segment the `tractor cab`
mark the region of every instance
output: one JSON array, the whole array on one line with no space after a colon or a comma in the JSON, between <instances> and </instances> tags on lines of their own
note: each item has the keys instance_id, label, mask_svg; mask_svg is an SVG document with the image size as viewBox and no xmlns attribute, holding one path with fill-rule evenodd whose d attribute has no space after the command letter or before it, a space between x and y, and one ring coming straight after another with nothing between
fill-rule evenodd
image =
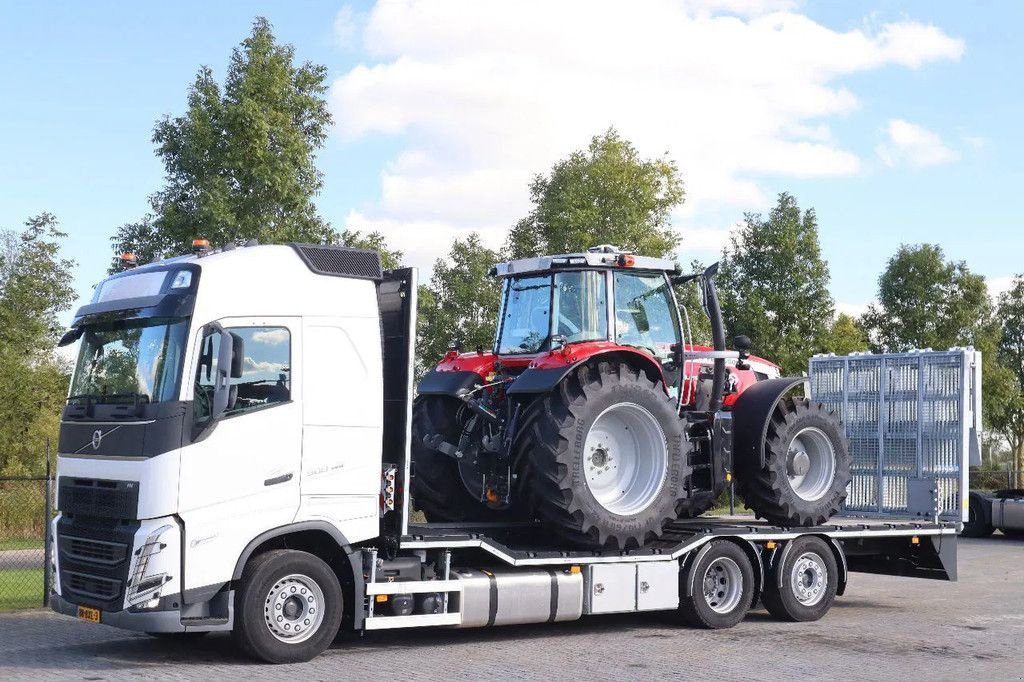
<instances>
[{"instance_id":1,"label":"tractor cab","mask_svg":"<svg viewBox=\"0 0 1024 682\"><path fill-rule=\"evenodd\" d=\"M678 274L678 266L669 260L635 256L603 245L587 252L518 260L499 264L494 273L503 280L502 305L494 353L502 357L522 357L559 349L567 345L588 342L612 342L642 350L652 356L667 360L671 354L671 346L680 342L678 314L669 274Z\"/></svg>"}]
</instances>

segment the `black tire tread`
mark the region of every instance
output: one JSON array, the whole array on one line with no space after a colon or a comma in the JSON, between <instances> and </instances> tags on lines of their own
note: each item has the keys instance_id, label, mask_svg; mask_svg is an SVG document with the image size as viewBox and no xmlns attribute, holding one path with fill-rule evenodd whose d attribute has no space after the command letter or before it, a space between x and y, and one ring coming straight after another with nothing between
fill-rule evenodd
<instances>
[{"instance_id":1,"label":"black tire tread","mask_svg":"<svg viewBox=\"0 0 1024 682\"><path fill-rule=\"evenodd\" d=\"M748 465L738 472L737 489L746 504L757 516L770 522L789 527L809 527L823 524L833 515L839 511L846 496L846 490L852 478L850 471L850 457L847 440L842 435L841 424L835 414L820 403L800 398L787 397L780 400L770 422L765 443L765 465L758 469ZM786 459L788 455L789 433L799 428L798 424L812 417L823 418L833 423L840 437L833 439L836 461L836 469L832 488L826 497L812 504L797 497L790 487L786 470Z\"/></svg>"}]
</instances>

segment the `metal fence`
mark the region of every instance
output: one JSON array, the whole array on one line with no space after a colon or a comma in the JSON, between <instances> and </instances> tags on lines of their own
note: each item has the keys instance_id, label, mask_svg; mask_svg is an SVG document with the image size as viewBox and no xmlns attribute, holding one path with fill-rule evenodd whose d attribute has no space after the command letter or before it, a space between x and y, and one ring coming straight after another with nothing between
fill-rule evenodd
<instances>
[{"instance_id":1,"label":"metal fence","mask_svg":"<svg viewBox=\"0 0 1024 682\"><path fill-rule=\"evenodd\" d=\"M0 477L0 611L46 606L50 580L49 543L48 522L53 516L53 479L48 473L45 477Z\"/></svg>"},{"instance_id":2,"label":"metal fence","mask_svg":"<svg viewBox=\"0 0 1024 682\"><path fill-rule=\"evenodd\" d=\"M853 475L845 506L846 513L866 515L940 516L947 519L962 519L967 488L968 461L976 462L980 455L981 373L981 353L971 349L955 349L947 351L919 351L895 354L855 354L848 356L814 356L809 363L810 396L835 410L843 420L851 448Z\"/></svg>"},{"instance_id":3,"label":"metal fence","mask_svg":"<svg viewBox=\"0 0 1024 682\"><path fill-rule=\"evenodd\" d=\"M1024 488L1024 470L1014 470L1007 468L998 469L994 468L972 468L969 474L970 490L989 491Z\"/></svg>"}]
</instances>

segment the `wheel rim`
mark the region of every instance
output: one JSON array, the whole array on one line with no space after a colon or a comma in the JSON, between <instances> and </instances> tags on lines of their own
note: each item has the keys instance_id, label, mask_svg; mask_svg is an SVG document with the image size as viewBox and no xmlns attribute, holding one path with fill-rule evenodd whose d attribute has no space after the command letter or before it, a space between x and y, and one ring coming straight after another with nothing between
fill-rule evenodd
<instances>
[{"instance_id":1,"label":"wheel rim","mask_svg":"<svg viewBox=\"0 0 1024 682\"><path fill-rule=\"evenodd\" d=\"M831 490L836 468L836 456L832 442L824 432L814 427L808 427L799 431L791 441L788 450L787 471L791 487L796 495L805 501L815 501L821 499Z\"/></svg>"},{"instance_id":2,"label":"wheel rim","mask_svg":"<svg viewBox=\"0 0 1024 682\"><path fill-rule=\"evenodd\" d=\"M666 477L668 460L668 447L664 433L656 418L646 409L634 403L619 403L604 410L592 424L586 438L583 455L587 486L599 504L610 513L624 516L635 514L644 510L657 498Z\"/></svg>"},{"instance_id":3,"label":"wheel rim","mask_svg":"<svg viewBox=\"0 0 1024 682\"><path fill-rule=\"evenodd\" d=\"M324 598L321 588L313 579L301 574L291 574L276 581L267 594L265 601L265 621L268 628L275 638L285 643L298 643L306 640L318 630L323 620Z\"/></svg>"},{"instance_id":4,"label":"wheel rim","mask_svg":"<svg viewBox=\"0 0 1024 682\"><path fill-rule=\"evenodd\" d=\"M805 552L799 556L793 566L791 574L791 585L794 596L802 604L806 606L813 606L819 603L824 597L828 584L828 576L823 559L815 552Z\"/></svg>"},{"instance_id":5,"label":"wheel rim","mask_svg":"<svg viewBox=\"0 0 1024 682\"><path fill-rule=\"evenodd\" d=\"M724 614L732 612L740 602L743 591L743 579L740 567L734 560L728 557L721 557L712 562L706 570L703 581L703 593L708 606L717 613Z\"/></svg>"}]
</instances>

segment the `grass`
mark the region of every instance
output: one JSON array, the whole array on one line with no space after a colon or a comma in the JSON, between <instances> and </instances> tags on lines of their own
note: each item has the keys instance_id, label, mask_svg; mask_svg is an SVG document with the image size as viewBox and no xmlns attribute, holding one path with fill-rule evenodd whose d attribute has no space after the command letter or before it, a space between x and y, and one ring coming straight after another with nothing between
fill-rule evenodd
<instances>
[{"instance_id":1,"label":"grass","mask_svg":"<svg viewBox=\"0 0 1024 682\"><path fill-rule=\"evenodd\" d=\"M0 570L0 612L32 608L41 608L43 593L43 568L36 569L14 569Z\"/></svg>"},{"instance_id":2,"label":"grass","mask_svg":"<svg viewBox=\"0 0 1024 682\"><path fill-rule=\"evenodd\" d=\"M42 538L30 538L28 539L0 539L0 551L15 550L19 550L44 549L44 542Z\"/></svg>"}]
</instances>

